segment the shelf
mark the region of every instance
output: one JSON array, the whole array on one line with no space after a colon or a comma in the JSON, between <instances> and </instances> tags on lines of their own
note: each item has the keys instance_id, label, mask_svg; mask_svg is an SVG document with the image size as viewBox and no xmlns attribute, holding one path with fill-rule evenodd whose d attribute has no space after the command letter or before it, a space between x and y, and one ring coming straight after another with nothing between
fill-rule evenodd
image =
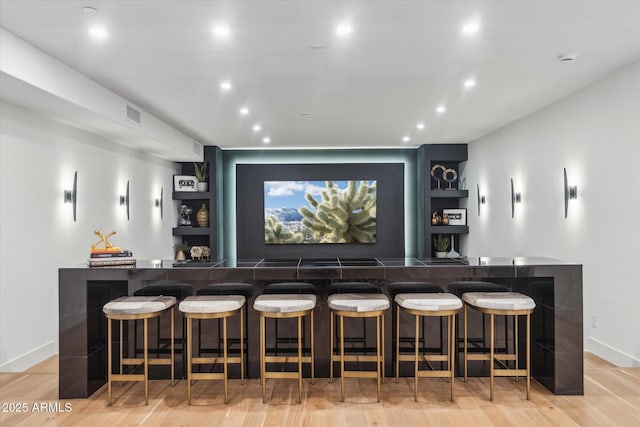
<instances>
[{"instance_id":1,"label":"shelf","mask_svg":"<svg viewBox=\"0 0 640 427\"><path fill-rule=\"evenodd\" d=\"M210 227L176 227L172 229L174 236L189 236L204 235L208 235L212 232Z\"/></svg>"},{"instance_id":2,"label":"shelf","mask_svg":"<svg viewBox=\"0 0 640 427\"><path fill-rule=\"evenodd\" d=\"M200 192L186 191L178 192L174 191L172 194L172 200L196 200L200 199L202 200L210 198L212 194L211 191L205 192Z\"/></svg>"},{"instance_id":3,"label":"shelf","mask_svg":"<svg viewBox=\"0 0 640 427\"><path fill-rule=\"evenodd\" d=\"M428 226L429 232L432 234L465 234L469 233L469 226L455 225L449 225L445 226Z\"/></svg>"},{"instance_id":4,"label":"shelf","mask_svg":"<svg viewBox=\"0 0 640 427\"><path fill-rule=\"evenodd\" d=\"M468 198L468 190L444 190L432 189L429 194L431 198Z\"/></svg>"}]
</instances>

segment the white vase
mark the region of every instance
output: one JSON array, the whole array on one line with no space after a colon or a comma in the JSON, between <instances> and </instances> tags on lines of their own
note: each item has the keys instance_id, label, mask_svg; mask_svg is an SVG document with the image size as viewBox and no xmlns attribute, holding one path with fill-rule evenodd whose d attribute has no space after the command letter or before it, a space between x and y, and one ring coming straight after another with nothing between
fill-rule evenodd
<instances>
[{"instance_id":1,"label":"white vase","mask_svg":"<svg viewBox=\"0 0 640 427\"><path fill-rule=\"evenodd\" d=\"M435 257L438 258L446 258L447 256L447 252L435 252Z\"/></svg>"},{"instance_id":2,"label":"white vase","mask_svg":"<svg viewBox=\"0 0 640 427\"><path fill-rule=\"evenodd\" d=\"M197 191L201 192L205 192L208 191L208 183L206 182L198 182L196 185Z\"/></svg>"}]
</instances>

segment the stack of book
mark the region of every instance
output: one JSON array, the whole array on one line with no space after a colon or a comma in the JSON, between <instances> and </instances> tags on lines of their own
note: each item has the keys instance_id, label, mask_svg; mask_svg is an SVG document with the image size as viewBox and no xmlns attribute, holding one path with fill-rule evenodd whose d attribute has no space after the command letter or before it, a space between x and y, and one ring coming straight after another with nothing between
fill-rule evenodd
<instances>
[{"instance_id":1,"label":"stack of book","mask_svg":"<svg viewBox=\"0 0 640 427\"><path fill-rule=\"evenodd\" d=\"M90 257L87 261L89 267L118 267L123 268L134 266L136 265L136 261L131 251L113 248L109 249L95 249L90 251Z\"/></svg>"}]
</instances>

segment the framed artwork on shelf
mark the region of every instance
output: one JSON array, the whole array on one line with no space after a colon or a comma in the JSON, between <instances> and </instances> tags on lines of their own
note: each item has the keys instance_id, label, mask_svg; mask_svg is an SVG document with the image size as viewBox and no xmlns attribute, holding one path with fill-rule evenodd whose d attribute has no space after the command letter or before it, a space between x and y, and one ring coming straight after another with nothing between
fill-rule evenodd
<instances>
[{"instance_id":1,"label":"framed artwork on shelf","mask_svg":"<svg viewBox=\"0 0 640 427\"><path fill-rule=\"evenodd\" d=\"M195 176L179 175L174 175L174 191L178 192L181 191L189 191L193 192L197 191L197 184L198 180Z\"/></svg>"},{"instance_id":2,"label":"framed artwork on shelf","mask_svg":"<svg viewBox=\"0 0 640 427\"><path fill-rule=\"evenodd\" d=\"M449 225L467 225L466 216L467 210L464 208L454 209L443 209L442 214L448 216L449 220Z\"/></svg>"}]
</instances>

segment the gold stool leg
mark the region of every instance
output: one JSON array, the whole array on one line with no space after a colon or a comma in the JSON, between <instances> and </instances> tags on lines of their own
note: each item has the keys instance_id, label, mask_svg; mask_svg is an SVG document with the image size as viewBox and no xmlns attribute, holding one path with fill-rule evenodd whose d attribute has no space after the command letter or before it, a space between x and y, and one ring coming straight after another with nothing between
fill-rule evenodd
<instances>
[{"instance_id":1,"label":"gold stool leg","mask_svg":"<svg viewBox=\"0 0 640 427\"><path fill-rule=\"evenodd\" d=\"M245 384L244 383L244 368L245 370L244 358L244 305L240 311L240 357L241 379L241 385Z\"/></svg>"},{"instance_id":2,"label":"gold stool leg","mask_svg":"<svg viewBox=\"0 0 640 427\"><path fill-rule=\"evenodd\" d=\"M526 395L528 401L530 398L530 315L529 312L526 316Z\"/></svg>"},{"instance_id":3,"label":"gold stool leg","mask_svg":"<svg viewBox=\"0 0 640 427\"><path fill-rule=\"evenodd\" d=\"M381 398L381 363L384 363L382 357L381 342L381 338L382 332L380 326L382 320L383 323L383 318L384 314L376 317L376 351L377 361L376 365L377 387L377 401L380 402Z\"/></svg>"},{"instance_id":4,"label":"gold stool leg","mask_svg":"<svg viewBox=\"0 0 640 427\"><path fill-rule=\"evenodd\" d=\"M120 342L119 348L120 350L119 357L120 355L119 373L123 375L123 365L122 361L123 357L123 320L119 320L119 344ZM125 382L121 380L120 384L122 388Z\"/></svg>"},{"instance_id":5,"label":"gold stool leg","mask_svg":"<svg viewBox=\"0 0 640 427\"><path fill-rule=\"evenodd\" d=\"M490 313L490 400L493 401L494 389L494 331L494 319L495 315Z\"/></svg>"},{"instance_id":6,"label":"gold stool leg","mask_svg":"<svg viewBox=\"0 0 640 427\"><path fill-rule=\"evenodd\" d=\"M223 319L223 367L224 389L224 401L226 405L228 402L228 375L227 368L228 364L227 341L227 315Z\"/></svg>"},{"instance_id":7,"label":"gold stool leg","mask_svg":"<svg viewBox=\"0 0 640 427\"><path fill-rule=\"evenodd\" d=\"M187 316L187 379L187 389L188 405L191 405L191 394L192 372L192 339L193 335L192 328L192 318ZM200 326L202 323L200 321Z\"/></svg>"},{"instance_id":8,"label":"gold stool leg","mask_svg":"<svg viewBox=\"0 0 640 427\"><path fill-rule=\"evenodd\" d=\"M148 405L148 320L146 317L143 321L144 345L144 378L145 400L145 405Z\"/></svg>"},{"instance_id":9,"label":"gold stool leg","mask_svg":"<svg viewBox=\"0 0 640 427\"><path fill-rule=\"evenodd\" d=\"M302 316L297 317L298 341L298 398L298 403L301 403L302 393Z\"/></svg>"},{"instance_id":10,"label":"gold stool leg","mask_svg":"<svg viewBox=\"0 0 640 427\"><path fill-rule=\"evenodd\" d=\"M419 320L420 316L415 315L415 343L414 366L414 401L417 402L419 397L417 395L418 391L418 371L419 365L418 361L419 355Z\"/></svg>"},{"instance_id":11,"label":"gold stool leg","mask_svg":"<svg viewBox=\"0 0 640 427\"><path fill-rule=\"evenodd\" d=\"M111 406L112 402L112 328L111 319L107 317L108 331L108 362L107 367L108 365L108 405Z\"/></svg>"},{"instance_id":12,"label":"gold stool leg","mask_svg":"<svg viewBox=\"0 0 640 427\"><path fill-rule=\"evenodd\" d=\"M333 376L334 378L333 372L334 368L333 364L333 360L334 338L334 314L331 310L330 315L330 353L329 351L330 357L330 376L329 383L333 383Z\"/></svg>"},{"instance_id":13,"label":"gold stool leg","mask_svg":"<svg viewBox=\"0 0 640 427\"><path fill-rule=\"evenodd\" d=\"M344 316L338 315L339 320L340 324L340 359L341 393L341 400L343 403L345 398L344 395ZM379 362L378 364L378 370L379 368Z\"/></svg>"},{"instance_id":14,"label":"gold stool leg","mask_svg":"<svg viewBox=\"0 0 640 427\"><path fill-rule=\"evenodd\" d=\"M385 381L385 359L384 338L384 313L380 316L381 318L381 328L380 332L381 348L381 372L382 370L381 377L382 383L386 382Z\"/></svg>"},{"instance_id":15,"label":"gold stool leg","mask_svg":"<svg viewBox=\"0 0 640 427\"><path fill-rule=\"evenodd\" d=\"M467 367L468 361L467 357L468 355L467 333L468 323L468 309L466 303L464 306L464 334L463 338L464 346L464 382L466 383L467 382L468 370L468 365Z\"/></svg>"},{"instance_id":16,"label":"gold stool leg","mask_svg":"<svg viewBox=\"0 0 640 427\"><path fill-rule=\"evenodd\" d=\"M449 326L449 333L448 337L449 341L448 344L449 350L449 356L450 364L449 368L451 372L450 382L451 388L451 401L454 402L454 392L455 370L455 362L456 354L454 349L455 341L455 330L456 314L449 316L448 328Z\"/></svg>"},{"instance_id":17,"label":"gold stool leg","mask_svg":"<svg viewBox=\"0 0 640 427\"><path fill-rule=\"evenodd\" d=\"M517 371L519 367L518 352L519 354L518 341L518 315L514 315L514 323L515 337L514 341L515 353L515 368ZM517 375L516 375L514 380L518 381L519 376Z\"/></svg>"},{"instance_id":18,"label":"gold stool leg","mask_svg":"<svg viewBox=\"0 0 640 427\"><path fill-rule=\"evenodd\" d=\"M265 358L266 352L265 348L266 344L265 329L265 318L261 314L260 319L260 336L261 346L260 344L261 350L261 371L262 387L262 391L263 403L266 403L266 381L265 377L266 367Z\"/></svg>"},{"instance_id":19,"label":"gold stool leg","mask_svg":"<svg viewBox=\"0 0 640 427\"><path fill-rule=\"evenodd\" d=\"M310 314L310 326L311 348L311 384L313 385L315 382L315 366L314 343L314 314L313 309Z\"/></svg>"},{"instance_id":20,"label":"gold stool leg","mask_svg":"<svg viewBox=\"0 0 640 427\"><path fill-rule=\"evenodd\" d=\"M396 364L395 365L396 379L396 383L399 383L399 372L400 364L399 357L400 353L399 351L400 345L399 347L400 329L400 307L396 305L396 327L395 334L396 338L395 343Z\"/></svg>"},{"instance_id":21,"label":"gold stool leg","mask_svg":"<svg viewBox=\"0 0 640 427\"><path fill-rule=\"evenodd\" d=\"M170 348L171 354L171 385L173 388L175 381L174 382L175 375L175 319L174 308L172 305L171 310L171 332L170 336L171 342Z\"/></svg>"}]
</instances>

